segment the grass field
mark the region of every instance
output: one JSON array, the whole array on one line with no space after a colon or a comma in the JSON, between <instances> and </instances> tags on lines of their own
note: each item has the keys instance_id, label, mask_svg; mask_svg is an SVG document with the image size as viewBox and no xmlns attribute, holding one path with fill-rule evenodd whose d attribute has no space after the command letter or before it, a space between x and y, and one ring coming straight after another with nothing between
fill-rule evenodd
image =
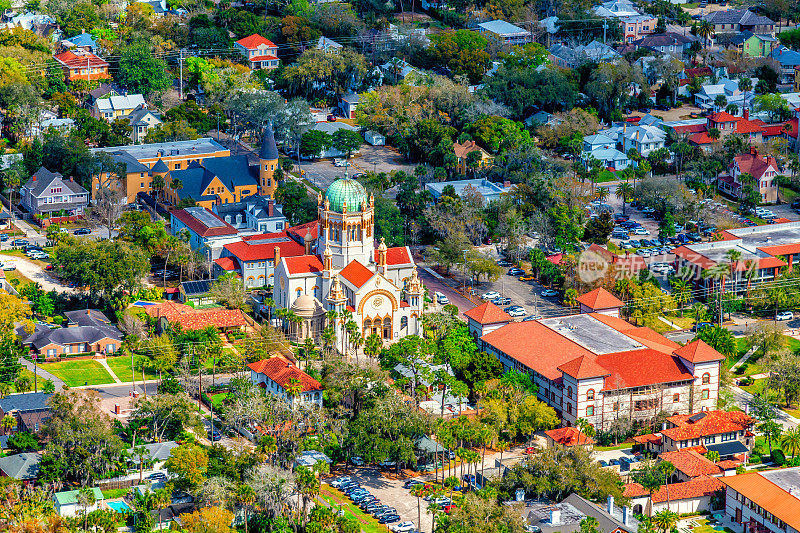
<instances>
[{"instance_id":1,"label":"grass field","mask_svg":"<svg viewBox=\"0 0 800 533\"><path fill-rule=\"evenodd\" d=\"M708 524L708 520L704 519L698 519L697 522L700 525L692 530L695 533L718 533L721 531L715 528ZM726 533L734 533L732 530L726 527L723 531Z\"/></svg>"},{"instance_id":2,"label":"grass field","mask_svg":"<svg viewBox=\"0 0 800 533\"><path fill-rule=\"evenodd\" d=\"M109 366L119 379L124 382L128 382L133 381L131 373L131 356L114 356L106 358ZM148 358L141 355L136 355L134 362L136 370L136 380L142 380L142 375L137 363ZM144 376L146 380L157 379L158 377L157 373L145 367L145 374Z\"/></svg>"},{"instance_id":3,"label":"grass field","mask_svg":"<svg viewBox=\"0 0 800 533\"><path fill-rule=\"evenodd\" d=\"M60 378L70 387L89 385L105 384L114 382L113 378L103 366L95 360L87 359L83 360L64 361L55 363L46 363L39 366L45 370Z\"/></svg>"},{"instance_id":4,"label":"grass field","mask_svg":"<svg viewBox=\"0 0 800 533\"><path fill-rule=\"evenodd\" d=\"M102 490L102 493L105 499L109 500L110 499L114 499L122 497L126 495L132 489L126 488L120 489L114 489Z\"/></svg>"},{"instance_id":5,"label":"grass field","mask_svg":"<svg viewBox=\"0 0 800 533\"><path fill-rule=\"evenodd\" d=\"M633 444L629 443L625 443L615 446L594 446L593 449L597 451L605 451L620 450L625 449L632 448Z\"/></svg>"},{"instance_id":6,"label":"grass field","mask_svg":"<svg viewBox=\"0 0 800 533\"><path fill-rule=\"evenodd\" d=\"M373 517L365 513L359 508L351 503L349 499L343 494L337 490L326 485L321 488L320 493L320 497L326 501L334 509L342 509L346 517L354 519L357 521L362 531L366 533L386 533L387 527L381 524Z\"/></svg>"},{"instance_id":7,"label":"grass field","mask_svg":"<svg viewBox=\"0 0 800 533\"><path fill-rule=\"evenodd\" d=\"M231 393L219 393L210 396L214 409L218 409L222 407L222 403Z\"/></svg>"}]
</instances>

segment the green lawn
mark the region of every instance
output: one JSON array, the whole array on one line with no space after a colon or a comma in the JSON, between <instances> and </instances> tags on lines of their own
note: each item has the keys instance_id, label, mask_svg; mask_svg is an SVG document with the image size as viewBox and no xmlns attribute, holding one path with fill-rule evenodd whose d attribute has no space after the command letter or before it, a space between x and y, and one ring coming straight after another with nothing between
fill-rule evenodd
<instances>
[{"instance_id":1,"label":"green lawn","mask_svg":"<svg viewBox=\"0 0 800 533\"><path fill-rule=\"evenodd\" d=\"M126 495L132 489L126 488L119 489L114 489L102 490L103 497L107 500L112 499L120 498Z\"/></svg>"},{"instance_id":2,"label":"green lawn","mask_svg":"<svg viewBox=\"0 0 800 533\"><path fill-rule=\"evenodd\" d=\"M684 329L690 329L694 326L695 320L687 315L682 316L666 316L665 318L673 323L678 326Z\"/></svg>"},{"instance_id":3,"label":"green lawn","mask_svg":"<svg viewBox=\"0 0 800 533\"><path fill-rule=\"evenodd\" d=\"M781 199L787 203L791 203L797 199L799 193L788 187L781 187L780 190Z\"/></svg>"},{"instance_id":4,"label":"green lawn","mask_svg":"<svg viewBox=\"0 0 800 533\"><path fill-rule=\"evenodd\" d=\"M89 385L105 384L114 382L113 378L101 364L94 360L88 359L83 360L64 361L55 363L46 363L39 366L45 370L53 374L61 379L70 387Z\"/></svg>"},{"instance_id":5,"label":"green lawn","mask_svg":"<svg viewBox=\"0 0 800 533\"><path fill-rule=\"evenodd\" d=\"M755 395L763 392L768 380L766 378L760 379L754 381L753 385L743 386L739 387L747 392Z\"/></svg>"},{"instance_id":6,"label":"green lawn","mask_svg":"<svg viewBox=\"0 0 800 533\"><path fill-rule=\"evenodd\" d=\"M131 356L112 356L107 358L108 365L121 381L125 382L129 382L133 381L131 375ZM149 359L142 355L136 355L134 361L136 375L135 377L138 382L142 379L141 369L139 371L138 362ZM157 373L145 367L145 380L158 379Z\"/></svg>"},{"instance_id":7,"label":"green lawn","mask_svg":"<svg viewBox=\"0 0 800 533\"><path fill-rule=\"evenodd\" d=\"M627 449L632 448L633 444L629 443L624 443L616 446L594 446L592 450L599 451L607 451Z\"/></svg>"},{"instance_id":8,"label":"green lawn","mask_svg":"<svg viewBox=\"0 0 800 533\"><path fill-rule=\"evenodd\" d=\"M790 337L786 337L787 348L793 352L795 352L800 351L800 340Z\"/></svg>"},{"instance_id":9,"label":"green lawn","mask_svg":"<svg viewBox=\"0 0 800 533\"><path fill-rule=\"evenodd\" d=\"M222 407L222 403L231 393L218 393L210 396L214 409L218 409Z\"/></svg>"},{"instance_id":10,"label":"green lawn","mask_svg":"<svg viewBox=\"0 0 800 533\"><path fill-rule=\"evenodd\" d=\"M328 486L324 486L320 492L320 497L326 501L333 509L342 509L346 517L355 519L358 523L362 531L366 533L386 533L387 527L381 524L373 517L365 513L359 508L351 503L346 496L337 490ZM430 520L430 515L426 517ZM423 516L425 512L423 508ZM425 520L425 515L422 520Z\"/></svg>"},{"instance_id":11,"label":"green lawn","mask_svg":"<svg viewBox=\"0 0 800 533\"><path fill-rule=\"evenodd\" d=\"M697 522L700 526L693 529L693 533L718 533L722 530L715 529L709 524L707 519L698 519ZM734 533L731 529L727 528L723 528L725 533Z\"/></svg>"}]
</instances>

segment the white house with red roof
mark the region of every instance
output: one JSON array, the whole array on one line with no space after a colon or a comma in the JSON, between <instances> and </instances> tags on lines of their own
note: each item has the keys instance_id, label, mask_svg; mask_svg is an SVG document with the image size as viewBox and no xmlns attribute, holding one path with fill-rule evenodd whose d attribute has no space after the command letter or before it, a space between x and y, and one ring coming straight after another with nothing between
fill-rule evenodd
<instances>
[{"instance_id":1,"label":"white house with red roof","mask_svg":"<svg viewBox=\"0 0 800 533\"><path fill-rule=\"evenodd\" d=\"M479 341L480 348L497 356L506 370L514 369L529 374L538 388L538 398L553 407L561 418L563 426L574 426L578 418L584 418L598 430L606 430L622 418L635 422L650 420L662 413L687 414L716 408L719 389L720 366L725 357L698 339L683 347L646 327L638 327L619 318L598 312L523 322L511 322L482 335Z\"/></svg>"},{"instance_id":2,"label":"white house with red roof","mask_svg":"<svg viewBox=\"0 0 800 533\"><path fill-rule=\"evenodd\" d=\"M513 321L513 318L500 308L491 302L488 301L480 305L465 312L464 315L467 319L468 327L471 334L477 339L483 335L499 328Z\"/></svg>"},{"instance_id":3,"label":"white house with red roof","mask_svg":"<svg viewBox=\"0 0 800 533\"><path fill-rule=\"evenodd\" d=\"M688 415L684 414L667 417L666 426L661 432L633 437L635 441L643 446L646 451L663 454L702 446L707 451L717 451L723 460L734 459L739 455L749 453L755 444L755 438L752 430L755 419L740 411L725 411L714 410Z\"/></svg>"},{"instance_id":4,"label":"white house with red roof","mask_svg":"<svg viewBox=\"0 0 800 533\"><path fill-rule=\"evenodd\" d=\"M341 317L350 312L363 338L375 333L388 345L407 335L420 335L422 330L423 288L409 247L387 247L383 240L376 246L374 219L374 198L368 197L362 185L353 179L345 178L334 181L323 195L318 195L318 220L314 227L308 225L304 238L305 254L291 257L281 256L275 263L273 299L278 307L289 309L313 322L321 312L333 310ZM335 320L335 326L339 352L346 353L351 350L343 333L345 320ZM298 340L319 329L302 325L293 329Z\"/></svg>"},{"instance_id":5,"label":"white house with red roof","mask_svg":"<svg viewBox=\"0 0 800 533\"><path fill-rule=\"evenodd\" d=\"M214 262L217 273L228 272L234 272L241 277L246 288L264 287L273 285L275 265L279 263L282 257L292 257L304 255L310 251L310 243L305 246L295 241L285 231L273 233L243 236L238 240L223 245L220 255Z\"/></svg>"},{"instance_id":6,"label":"white house with red roof","mask_svg":"<svg viewBox=\"0 0 800 533\"><path fill-rule=\"evenodd\" d=\"M759 154L756 148L752 147L749 152L735 156L729 167L728 175L718 177L718 186L724 192L736 197L742 197L744 188L748 185L752 186L759 194L763 203L775 203L777 199L778 188L774 181L775 177L780 174L780 168L774 156L766 156ZM743 178L743 173L752 176L752 182Z\"/></svg>"},{"instance_id":7,"label":"white house with red roof","mask_svg":"<svg viewBox=\"0 0 800 533\"><path fill-rule=\"evenodd\" d=\"M248 364L251 374L251 381L258 386L263 388L267 392L279 397L293 406L310 405L322 406L323 387L318 381L281 356L273 356L273 357Z\"/></svg>"},{"instance_id":8,"label":"white house with red roof","mask_svg":"<svg viewBox=\"0 0 800 533\"><path fill-rule=\"evenodd\" d=\"M234 48L240 51L248 60L249 66L252 70L265 69L273 69L278 68L280 61L277 55L277 46L269 40L258 34L254 34L239 40L234 43Z\"/></svg>"}]
</instances>

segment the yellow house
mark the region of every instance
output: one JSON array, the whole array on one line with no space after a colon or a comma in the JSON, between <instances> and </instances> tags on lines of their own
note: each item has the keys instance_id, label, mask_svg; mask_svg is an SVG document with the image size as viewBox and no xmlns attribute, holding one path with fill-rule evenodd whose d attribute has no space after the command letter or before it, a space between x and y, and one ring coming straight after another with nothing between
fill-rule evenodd
<instances>
[{"instance_id":1,"label":"yellow house","mask_svg":"<svg viewBox=\"0 0 800 533\"><path fill-rule=\"evenodd\" d=\"M128 95L119 95L102 98L96 100L92 109L92 115L96 118L100 118L109 121L125 117L139 107L146 108L147 104L141 94L132 94Z\"/></svg>"},{"instance_id":2,"label":"yellow house","mask_svg":"<svg viewBox=\"0 0 800 533\"><path fill-rule=\"evenodd\" d=\"M468 158L468 154L476 151L480 153L480 159L477 168L484 168L490 165L494 158L474 141L466 141L463 143L453 143L453 150L457 160L456 171L462 174L466 174L467 170L470 168L467 164Z\"/></svg>"}]
</instances>

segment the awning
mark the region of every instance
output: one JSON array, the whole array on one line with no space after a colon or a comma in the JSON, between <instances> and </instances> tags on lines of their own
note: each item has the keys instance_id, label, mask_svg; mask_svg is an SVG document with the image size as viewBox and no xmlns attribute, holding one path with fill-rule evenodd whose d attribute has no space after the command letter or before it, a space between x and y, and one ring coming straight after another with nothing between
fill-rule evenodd
<instances>
[{"instance_id":1,"label":"awning","mask_svg":"<svg viewBox=\"0 0 800 533\"><path fill-rule=\"evenodd\" d=\"M706 445L707 451L716 451L722 457L730 456L743 453L749 453L750 450L741 442L736 440L718 444Z\"/></svg>"}]
</instances>

